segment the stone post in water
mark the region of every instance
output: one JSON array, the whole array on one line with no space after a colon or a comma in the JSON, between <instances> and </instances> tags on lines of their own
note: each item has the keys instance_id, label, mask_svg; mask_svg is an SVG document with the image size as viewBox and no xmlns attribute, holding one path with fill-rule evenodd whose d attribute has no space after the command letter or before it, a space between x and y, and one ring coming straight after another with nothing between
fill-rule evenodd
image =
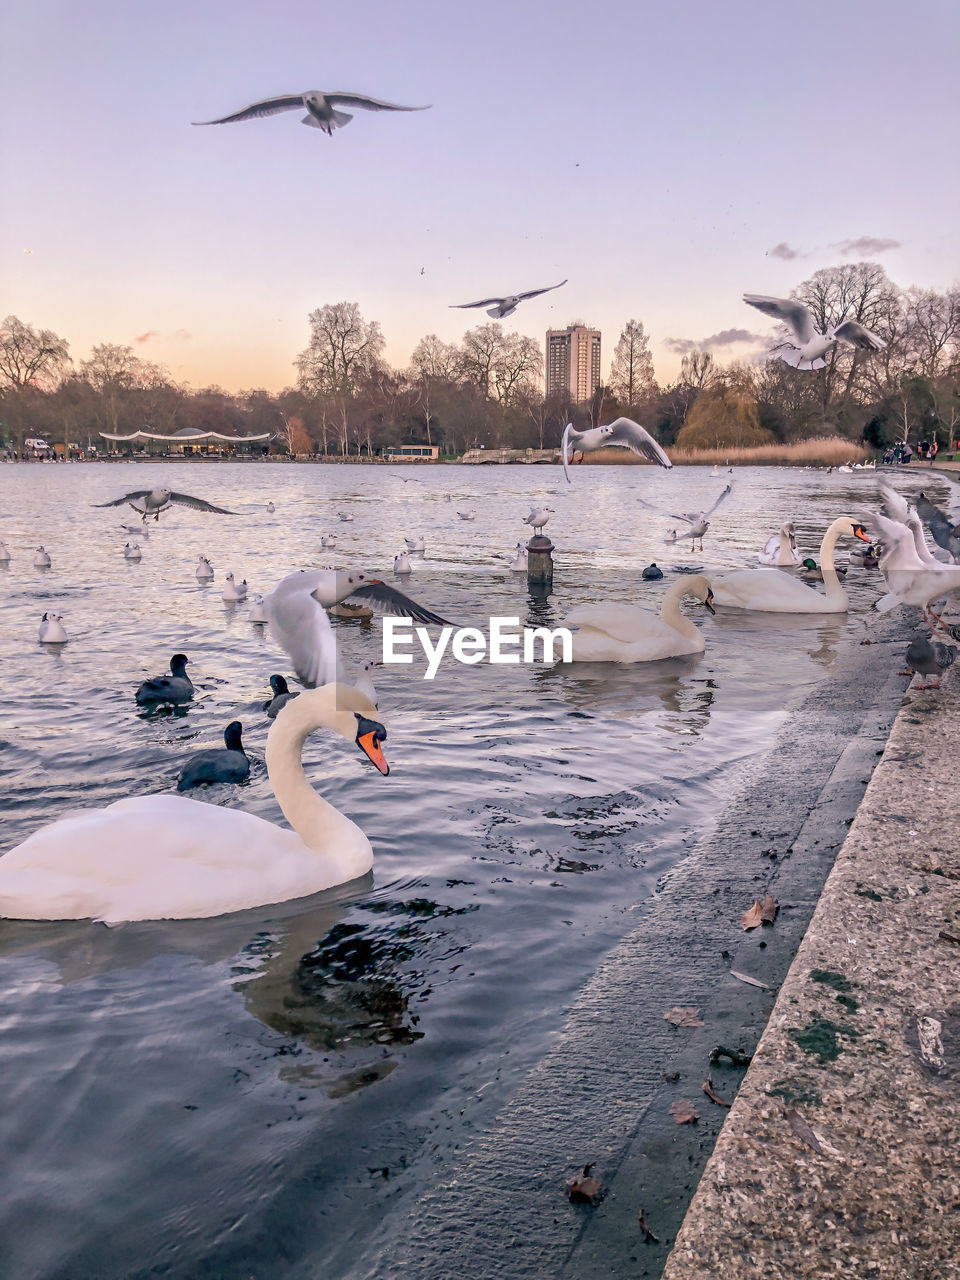
<instances>
[{"instance_id":1,"label":"stone post in water","mask_svg":"<svg viewBox=\"0 0 960 1280\"><path fill-rule=\"evenodd\" d=\"M543 596L552 592L553 578L553 565L552 554L554 547L550 539L541 532L533 534L527 544L528 562L527 578L529 588L533 594Z\"/></svg>"}]
</instances>

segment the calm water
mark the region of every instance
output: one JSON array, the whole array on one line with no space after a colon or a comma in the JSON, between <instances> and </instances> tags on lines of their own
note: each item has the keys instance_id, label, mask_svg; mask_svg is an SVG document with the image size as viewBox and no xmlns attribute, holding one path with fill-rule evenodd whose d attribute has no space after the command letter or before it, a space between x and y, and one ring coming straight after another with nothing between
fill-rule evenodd
<instances>
[{"instance_id":1,"label":"calm water","mask_svg":"<svg viewBox=\"0 0 960 1280\"><path fill-rule=\"evenodd\" d=\"M632 927L633 910L715 817L737 775L782 727L790 702L827 677L839 648L865 636L864 607L881 593L878 576L850 570L851 616L819 619L694 614L708 636L705 656L632 668L443 667L433 684L421 680L423 666L380 668L377 681L392 773L384 780L347 744L316 736L306 746L305 767L317 787L364 828L376 850L373 876L306 901L208 921L125 925L0 923L0 1058L5 1104L0 1115L0 1272L21 1277L350 1275L352 1259L375 1257L383 1219L404 1210L404 1194L485 1124L561 1027L565 1010L604 952ZM220 584L229 569L263 592L296 567L351 566L388 576L404 536L425 535L428 550L406 589L458 624L482 623L491 612L558 624L568 606L610 597L656 605L666 583L639 582L648 561L715 568L754 565L756 550L785 518L795 519L802 549L815 554L824 525L876 495L875 475L748 469L714 480L706 469L580 468L568 490L556 468L387 468L266 464L48 465L0 466L0 534L15 558L0 574L0 655L4 677L0 729L1 852L68 810L173 788L183 758L241 718L248 752L262 759L268 676L289 666L244 606L223 605ZM92 510L91 504L161 482L241 512L233 519L177 508L151 525L139 565L123 561L122 510ZM554 594L544 605L492 556L512 550L531 503L556 507L549 529L558 550ZM198 696L184 715L144 718L132 691L179 649L189 654ZM662 545L669 522L632 502L639 493L675 511L709 505L730 477L736 489L716 515L702 554ZM281 821L261 763L247 785L206 792L205 799ZM380 657L378 626L336 623L343 653L362 662ZM42 611L62 612L71 642L58 653L35 643ZM918 471L896 477L903 490L945 496L945 483ZM198 553L211 557L218 580L201 588L193 576ZM50 571L30 567L38 542L52 554ZM337 551L320 550L323 532L337 533ZM476 522L460 522L456 510L476 509Z\"/></svg>"}]
</instances>

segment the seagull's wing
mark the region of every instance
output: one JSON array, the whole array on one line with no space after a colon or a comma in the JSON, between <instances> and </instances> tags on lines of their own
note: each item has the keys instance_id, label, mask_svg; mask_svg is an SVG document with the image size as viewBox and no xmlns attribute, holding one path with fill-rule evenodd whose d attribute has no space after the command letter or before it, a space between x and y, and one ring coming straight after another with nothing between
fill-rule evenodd
<instances>
[{"instance_id":1,"label":"seagull's wing","mask_svg":"<svg viewBox=\"0 0 960 1280\"><path fill-rule=\"evenodd\" d=\"M443 626L453 625L441 617L424 608L407 596L381 580L373 579L356 589L346 598L347 602L375 604L384 612L403 617L409 617L418 622Z\"/></svg>"},{"instance_id":2,"label":"seagull's wing","mask_svg":"<svg viewBox=\"0 0 960 1280\"><path fill-rule=\"evenodd\" d=\"M204 500L188 495L175 492L170 492L170 502L191 507L200 510L221 514L238 514L215 505Z\"/></svg>"},{"instance_id":3,"label":"seagull's wing","mask_svg":"<svg viewBox=\"0 0 960 1280\"><path fill-rule=\"evenodd\" d=\"M484 307L493 304L501 304L505 299L498 297L491 297L466 304L450 304L450 309L460 309Z\"/></svg>"},{"instance_id":4,"label":"seagull's wing","mask_svg":"<svg viewBox=\"0 0 960 1280\"><path fill-rule=\"evenodd\" d=\"M812 315L808 309L799 302L761 295L743 294L743 300L763 313L784 323L791 329L801 345L805 345L815 336L815 329Z\"/></svg>"},{"instance_id":5,"label":"seagull's wing","mask_svg":"<svg viewBox=\"0 0 960 1280\"><path fill-rule=\"evenodd\" d=\"M561 458L565 477L568 483L571 483L571 478L569 473L568 458L568 446L571 434L573 433L573 427L572 423L568 423L565 427L563 432L561 444Z\"/></svg>"},{"instance_id":6,"label":"seagull's wing","mask_svg":"<svg viewBox=\"0 0 960 1280\"><path fill-rule=\"evenodd\" d=\"M304 108L304 94L298 95L286 95L257 102L239 111L228 116L205 122L191 122L195 125L208 125L235 122L265 117L291 110Z\"/></svg>"},{"instance_id":7,"label":"seagull's wing","mask_svg":"<svg viewBox=\"0 0 960 1280\"><path fill-rule=\"evenodd\" d=\"M834 336L849 344L862 349L871 350L881 350L887 345L885 341L869 330L855 321L849 320L838 326L834 331Z\"/></svg>"},{"instance_id":8,"label":"seagull's wing","mask_svg":"<svg viewBox=\"0 0 960 1280\"><path fill-rule=\"evenodd\" d=\"M625 417L621 417L611 424L611 431L607 439L607 443L628 448L639 455L643 456L669 470L673 465L666 453L652 435L639 424Z\"/></svg>"},{"instance_id":9,"label":"seagull's wing","mask_svg":"<svg viewBox=\"0 0 960 1280\"><path fill-rule=\"evenodd\" d=\"M891 487L882 484L880 488L884 513L890 518L901 523L905 523L909 515L909 506L905 498Z\"/></svg>"},{"instance_id":10,"label":"seagull's wing","mask_svg":"<svg viewBox=\"0 0 960 1280\"><path fill-rule=\"evenodd\" d=\"M515 295L519 301L526 300L561 287L568 282L566 279L554 286L549 286L544 288L528 291Z\"/></svg>"},{"instance_id":11,"label":"seagull's wing","mask_svg":"<svg viewBox=\"0 0 960 1280\"><path fill-rule=\"evenodd\" d=\"M728 484L713 505L707 510L701 514L706 517L710 516L732 492L732 485Z\"/></svg>"},{"instance_id":12,"label":"seagull's wing","mask_svg":"<svg viewBox=\"0 0 960 1280\"><path fill-rule=\"evenodd\" d=\"M277 588L266 597L264 603L271 635L288 655L300 680L310 686L317 686L335 681L337 664L336 643L332 627L324 609L312 596L310 589L312 575L304 574L300 583L292 584L289 578L280 583Z\"/></svg>"},{"instance_id":13,"label":"seagull's wing","mask_svg":"<svg viewBox=\"0 0 960 1280\"><path fill-rule=\"evenodd\" d=\"M395 104L365 96L337 91L333 93L325 93L323 96L330 105L344 105L372 111L419 111L430 109L430 104L423 106L407 106Z\"/></svg>"},{"instance_id":14,"label":"seagull's wing","mask_svg":"<svg viewBox=\"0 0 960 1280\"><path fill-rule=\"evenodd\" d=\"M686 513L686 514L667 511L639 497L633 499L642 506L654 511L664 516L691 524L700 519L700 513Z\"/></svg>"},{"instance_id":15,"label":"seagull's wing","mask_svg":"<svg viewBox=\"0 0 960 1280\"><path fill-rule=\"evenodd\" d=\"M102 508L119 506L136 499L141 499L147 497L153 490L143 490L129 493L118 499L102 504L91 504L95 507Z\"/></svg>"}]
</instances>

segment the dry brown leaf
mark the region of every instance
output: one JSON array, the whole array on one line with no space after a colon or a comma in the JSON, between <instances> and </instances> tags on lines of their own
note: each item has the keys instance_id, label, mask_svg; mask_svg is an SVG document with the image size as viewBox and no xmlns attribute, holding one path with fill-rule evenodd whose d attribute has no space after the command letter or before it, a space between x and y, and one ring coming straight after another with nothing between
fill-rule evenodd
<instances>
[{"instance_id":1,"label":"dry brown leaf","mask_svg":"<svg viewBox=\"0 0 960 1280\"><path fill-rule=\"evenodd\" d=\"M715 1093L712 1082L712 1079L709 1075L702 1085L702 1091L710 1100L719 1105L726 1108L730 1108L732 1104L724 1100Z\"/></svg>"},{"instance_id":2,"label":"dry brown leaf","mask_svg":"<svg viewBox=\"0 0 960 1280\"><path fill-rule=\"evenodd\" d=\"M731 969L730 974L742 982L764 989L769 989L768 985L760 980L743 973L737 970Z\"/></svg>"},{"instance_id":3,"label":"dry brown leaf","mask_svg":"<svg viewBox=\"0 0 960 1280\"><path fill-rule=\"evenodd\" d=\"M693 1027L705 1025L700 1017L700 1011L693 1007L686 1006L682 1007L673 1006L664 1013L664 1019L678 1026Z\"/></svg>"},{"instance_id":4,"label":"dry brown leaf","mask_svg":"<svg viewBox=\"0 0 960 1280\"><path fill-rule=\"evenodd\" d=\"M741 925L744 931L749 931L759 926L762 922L762 905L759 900L755 900L753 906L741 915Z\"/></svg>"},{"instance_id":5,"label":"dry brown leaf","mask_svg":"<svg viewBox=\"0 0 960 1280\"><path fill-rule=\"evenodd\" d=\"M807 1122L796 1109L785 1109L784 1114L797 1137L817 1153L822 1154L823 1148L819 1139Z\"/></svg>"},{"instance_id":6,"label":"dry brown leaf","mask_svg":"<svg viewBox=\"0 0 960 1280\"><path fill-rule=\"evenodd\" d=\"M670 1113L673 1117L678 1125L692 1123L696 1123L699 1117L698 1112L690 1100L682 1099L674 1102L670 1108Z\"/></svg>"},{"instance_id":7,"label":"dry brown leaf","mask_svg":"<svg viewBox=\"0 0 960 1280\"><path fill-rule=\"evenodd\" d=\"M641 1230L644 1236L644 1243L659 1243L659 1238L650 1229L646 1222L642 1207L638 1212L638 1222Z\"/></svg>"},{"instance_id":8,"label":"dry brown leaf","mask_svg":"<svg viewBox=\"0 0 960 1280\"><path fill-rule=\"evenodd\" d=\"M594 1167L592 1163L584 1166L582 1173L567 1183L567 1192L569 1200L573 1203L584 1203L594 1205L600 1202L605 1194L600 1181L590 1175L590 1170Z\"/></svg>"},{"instance_id":9,"label":"dry brown leaf","mask_svg":"<svg viewBox=\"0 0 960 1280\"><path fill-rule=\"evenodd\" d=\"M779 911L779 902L768 893L764 897L761 913L761 918L764 923L773 923Z\"/></svg>"}]
</instances>

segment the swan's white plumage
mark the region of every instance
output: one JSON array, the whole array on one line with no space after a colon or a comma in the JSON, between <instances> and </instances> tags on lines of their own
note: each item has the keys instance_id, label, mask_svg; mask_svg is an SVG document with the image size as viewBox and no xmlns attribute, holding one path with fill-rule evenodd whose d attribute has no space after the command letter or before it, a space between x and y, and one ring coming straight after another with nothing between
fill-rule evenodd
<instances>
[{"instance_id":1,"label":"swan's white plumage","mask_svg":"<svg viewBox=\"0 0 960 1280\"><path fill-rule=\"evenodd\" d=\"M680 610L680 601L685 595L702 602L709 598L710 584L703 575L693 575L674 583L665 594L659 614L642 607L610 602L576 608L564 619L564 625L574 629L571 660L589 662L633 662L654 661L703 652L705 643L702 633Z\"/></svg>"},{"instance_id":2,"label":"swan's white plumage","mask_svg":"<svg viewBox=\"0 0 960 1280\"><path fill-rule=\"evenodd\" d=\"M834 552L837 540L842 535L853 536L854 524L849 518L841 517L833 522L826 531L820 547L820 561L825 589L824 594L795 578L774 569L752 569L738 571L714 580L715 603L721 606L767 612L812 613L838 613L847 611L849 602L835 569Z\"/></svg>"}]
</instances>

